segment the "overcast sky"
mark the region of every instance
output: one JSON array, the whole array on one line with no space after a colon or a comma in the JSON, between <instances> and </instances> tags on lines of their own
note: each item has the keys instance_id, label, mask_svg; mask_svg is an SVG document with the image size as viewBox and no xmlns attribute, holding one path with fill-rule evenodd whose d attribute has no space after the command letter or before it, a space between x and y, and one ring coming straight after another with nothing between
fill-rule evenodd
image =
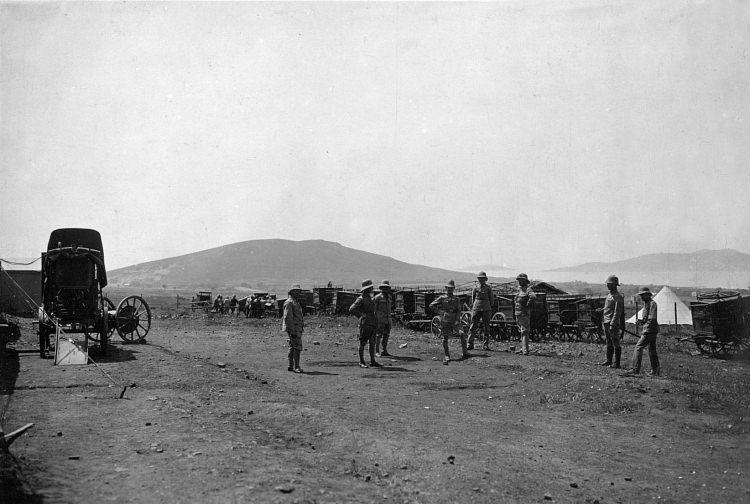
<instances>
[{"instance_id":1,"label":"overcast sky","mask_svg":"<svg viewBox=\"0 0 750 504\"><path fill-rule=\"evenodd\" d=\"M741 1L627 1L511 2L462 4L330 3L192 3L0 4L0 257L37 257L55 227L93 227L102 233L108 266L112 268L259 238L322 239L416 263L450 268L489 262L536 270L593 261L613 261L648 253L731 247L750 253L750 2Z\"/></svg>"}]
</instances>

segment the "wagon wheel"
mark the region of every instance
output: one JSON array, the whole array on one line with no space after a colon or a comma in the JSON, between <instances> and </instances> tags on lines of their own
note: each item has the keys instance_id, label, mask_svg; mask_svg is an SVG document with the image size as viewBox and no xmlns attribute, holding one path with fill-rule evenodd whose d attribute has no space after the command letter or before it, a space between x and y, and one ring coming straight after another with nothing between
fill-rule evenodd
<instances>
[{"instance_id":1,"label":"wagon wheel","mask_svg":"<svg viewBox=\"0 0 750 504\"><path fill-rule=\"evenodd\" d=\"M504 339L505 333L502 329L506 320L504 314L500 312L495 312L492 316L490 320L490 330L492 338L496 341L500 341Z\"/></svg>"},{"instance_id":2,"label":"wagon wheel","mask_svg":"<svg viewBox=\"0 0 750 504\"><path fill-rule=\"evenodd\" d=\"M109 327L108 322L109 317L108 312L115 309L114 303L110 299L105 296L101 297L101 314L100 312L101 321L98 325L98 330L92 333L84 332L87 339L96 343L101 343L101 337L105 335L105 339L113 333L115 329L114 327Z\"/></svg>"},{"instance_id":3,"label":"wagon wheel","mask_svg":"<svg viewBox=\"0 0 750 504\"><path fill-rule=\"evenodd\" d=\"M431 320L430 327L431 333L436 337L440 338L442 334L441 324L441 320L439 316L434 316Z\"/></svg>"},{"instance_id":4,"label":"wagon wheel","mask_svg":"<svg viewBox=\"0 0 750 504\"><path fill-rule=\"evenodd\" d=\"M703 353L712 357L719 358L725 358L745 352L750 349L750 341L735 337L727 340L722 340L711 338L698 337L694 340L699 350Z\"/></svg>"},{"instance_id":5,"label":"wagon wheel","mask_svg":"<svg viewBox=\"0 0 750 504\"><path fill-rule=\"evenodd\" d=\"M117 308L115 316L115 328L122 339L127 342L143 342L151 326L151 314L149 306L141 296L128 296L120 302Z\"/></svg>"}]
</instances>

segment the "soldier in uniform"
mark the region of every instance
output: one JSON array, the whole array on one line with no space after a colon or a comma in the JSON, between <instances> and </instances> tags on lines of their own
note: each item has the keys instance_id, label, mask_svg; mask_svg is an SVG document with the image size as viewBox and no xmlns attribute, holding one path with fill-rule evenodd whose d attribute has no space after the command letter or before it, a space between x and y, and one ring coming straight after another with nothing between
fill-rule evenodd
<instances>
[{"instance_id":1,"label":"soldier in uniform","mask_svg":"<svg viewBox=\"0 0 750 504\"><path fill-rule=\"evenodd\" d=\"M514 299L514 312L517 324L519 328L520 332L522 347L516 353L525 355L529 355L529 337L531 325L530 318L531 307L536 297L535 293L529 288L530 282L526 273L520 273L516 278L519 284L518 291Z\"/></svg>"},{"instance_id":2,"label":"soldier in uniform","mask_svg":"<svg viewBox=\"0 0 750 504\"><path fill-rule=\"evenodd\" d=\"M370 366L375 367L381 367L381 364L375 361L375 332L377 326L375 312L375 307L371 295L373 288L372 280L367 279L362 282L361 294L350 307L349 312L359 318L359 351L360 367L367 368L368 366L364 359L364 348L369 343Z\"/></svg>"},{"instance_id":3,"label":"soldier in uniform","mask_svg":"<svg viewBox=\"0 0 750 504\"><path fill-rule=\"evenodd\" d=\"M603 366L609 366L612 368L620 368L621 354L621 331L624 325L624 297L618 290L619 281L618 277L614 275L610 275L606 281L606 285L609 292L605 300L604 306L602 310L602 323L607 346L606 353L606 360L600 364Z\"/></svg>"},{"instance_id":4,"label":"soldier in uniform","mask_svg":"<svg viewBox=\"0 0 750 504\"><path fill-rule=\"evenodd\" d=\"M487 277L486 272L482 271L478 273L477 278L479 285L474 288L472 292L472 297L473 303L471 316L470 333L468 344L468 350L474 349L474 343L475 337L481 323L484 330L484 339L483 350L489 350L489 343L490 337L489 324L492 313L492 307L494 303L492 288L487 283Z\"/></svg>"},{"instance_id":5,"label":"soldier in uniform","mask_svg":"<svg viewBox=\"0 0 750 504\"><path fill-rule=\"evenodd\" d=\"M627 376L637 376L640 372L643 350L648 347L651 367L650 375L655 376L660 376L660 368L656 345L656 337L659 331L659 327L657 317L657 303L652 300L652 292L646 287L642 287L638 293L644 303L644 307L642 311L643 317L637 321L641 324L642 330L642 335L635 347L632 362L632 369L622 375Z\"/></svg>"},{"instance_id":6,"label":"soldier in uniform","mask_svg":"<svg viewBox=\"0 0 750 504\"><path fill-rule=\"evenodd\" d=\"M296 373L302 373L300 366L300 358L302 349L303 320L303 313L302 308L297 298L302 290L298 284L293 284L289 291L289 296L283 306L282 330L286 332L289 338L288 367L288 371L292 371Z\"/></svg>"},{"instance_id":7,"label":"soldier in uniform","mask_svg":"<svg viewBox=\"0 0 750 504\"><path fill-rule=\"evenodd\" d=\"M377 357L384 356L390 356L387 350L387 346L391 328L391 313L392 309L391 292L391 287L388 280L383 280L379 286L380 292L372 299L375 306L376 324L376 335L375 354ZM381 342L382 344L382 353L381 350Z\"/></svg>"},{"instance_id":8,"label":"soldier in uniform","mask_svg":"<svg viewBox=\"0 0 750 504\"><path fill-rule=\"evenodd\" d=\"M454 296L455 282L450 279L445 286L445 294L437 298L429 305L432 310L440 314L441 324L441 332L443 340L444 356L443 364L447 366L450 361L450 357L448 339L458 332L461 340L462 356L465 359L470 357L467 348L466 334L460 328L461 303L458 297Z\"/></svg>"}]
</instances>

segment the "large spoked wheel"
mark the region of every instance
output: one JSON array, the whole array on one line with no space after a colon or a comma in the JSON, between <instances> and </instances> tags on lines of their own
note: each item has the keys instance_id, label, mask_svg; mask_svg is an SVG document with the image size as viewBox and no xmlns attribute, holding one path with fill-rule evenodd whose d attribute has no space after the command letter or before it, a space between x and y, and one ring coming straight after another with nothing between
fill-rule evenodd
<instances>
[{"instance_id":1,"label":"large spoked wheel","mask_svg":"<svg viewBox=\"0 0 750 504\"><path fill-rule=\"evenodd\" d=\"M442 336L441 320L439 316L436 316L432 318L430 326L431 331L433 335L439 338Z\"/></svg>"},{"instance_id":2,"label":"large spoked wheel","mask_svg":"<svg viewBox=\"0 0 750 504\"><path fill-rule=\"evenodd\" d=\"M504 339L505 333L503 329L506 320L504 314L501 312L497 312L492 315L490 322L490 329L491 337L496 341L500 341Z\"/></svg>"},{"instance_id":3,"label":"large spoked wheel","mask_svg":"<svg viewBox=\"0 0 750 504\"><path fill-rule=\"evenodd\" d=\"M698 337L694 340L698 348L702 353L715 358L726 358L746 352L750 349L750 340L744 340L739 338L733 337L722 340L711 338Z\"/></svg>"},{"instance_id":4,"label":"large spoked wheel","mask_svg":"<svg viewBox=\"0 0 750 504\"><path fill-rule=\"evenodd\" d=\"M115 329L122 339L126 342L132 343L137 342L143 342L150 329L151 323L151 314L149 306L141 296L128 296L120 302L116 310L114 322Z\"/></svg>"},{"instance_id":5,"label":"large spoked wheel","mask_svg":"<svg viewBox=\"0 0 750 504\"><path fill-rule=\"evenodd\" d=\"M96 343L101 343L102 338L107 339L114 331L114 327L109 327L108 320L108 312L115 309L114 303L106 296L101 298L100 307L100 320L97 320L97 324L98 330L90 333L86 332L84 333L87 339Z\"/></svg>"},{"instance_id":6,"label":"large spoked wheel","mask_svg":"<svg viewBox=\"0 0 750 504\"><path fill-rule=\"evenodd\" d=\"M460 316L460 322L462 330L467 334L469 333L469 329L471 324L471 313L469 312L462 312Z\"/></svg>"}]
</instances>

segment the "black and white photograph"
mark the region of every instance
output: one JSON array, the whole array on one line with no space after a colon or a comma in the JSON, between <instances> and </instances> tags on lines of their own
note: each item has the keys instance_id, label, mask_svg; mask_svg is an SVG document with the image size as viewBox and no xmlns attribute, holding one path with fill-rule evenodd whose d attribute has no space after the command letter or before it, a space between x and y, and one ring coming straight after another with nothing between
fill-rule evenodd
<instances>
[{"instance_id":1,"label":"black and white photograph","mask_svg":"<svg viewBox=\"0 0 750 504\"><path fill-rule=\"evenodd\" d=\"M750 3L746 0L502 0L478 2L316 1L0 1L0 502L10 504L91 503L400 503L744 503L750 501Z\"/></svg>"}]
</instances>

